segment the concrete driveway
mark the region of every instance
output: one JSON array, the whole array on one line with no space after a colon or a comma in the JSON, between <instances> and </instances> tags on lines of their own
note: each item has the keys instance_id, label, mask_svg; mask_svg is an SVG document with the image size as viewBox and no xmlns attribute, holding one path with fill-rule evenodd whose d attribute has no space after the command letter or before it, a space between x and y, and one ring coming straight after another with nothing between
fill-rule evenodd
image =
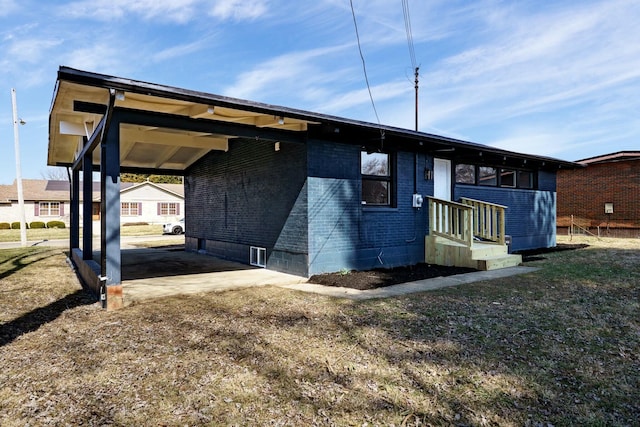
<instances>
[{"instance_id":1,"label":"concrete driveway","mask_svg":"<svg viewBox=\"0 0 640 427\"><path fill-rule=\"evenodd\" d=\"M207 255L187 252L181 249L165 249L146 248L142 249L122 249L122 275L123 293L125 306L143 300L181 294L191 294L270 285L281 286L299 284L307 282L306 278L224 260Z\"/></svg>"}]
</instances>

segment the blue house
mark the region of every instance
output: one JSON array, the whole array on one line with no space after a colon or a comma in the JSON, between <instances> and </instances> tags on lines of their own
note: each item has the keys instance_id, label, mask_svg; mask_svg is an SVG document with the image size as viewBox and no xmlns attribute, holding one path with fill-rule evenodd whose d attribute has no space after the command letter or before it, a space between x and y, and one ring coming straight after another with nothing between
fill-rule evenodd
<instances>
[{"instance_id":1,"label":"blue house","mask_svg":"<svg viewBox=\"0 0 640 427\"><path fill-rule=\"evenodd\" d=\"M70 167L73 172L72 230L79 228L79 218L73 222L73 201L83 190L81 177L100 170L103 200L101 262L92 264L90 239L81 242L76 231L71 237L72 256L85 280L117 303L120 270L119 192L115 190L121 172L183 175L185 189L186 249L303 276L346 269L365 269L431 262L497 268L521 261L506 252L555 246L556 170L576 164L551 158L522 154L441 136L314 113L60 67L50 115L49 165Z\"/></svg>"}]
</instances>

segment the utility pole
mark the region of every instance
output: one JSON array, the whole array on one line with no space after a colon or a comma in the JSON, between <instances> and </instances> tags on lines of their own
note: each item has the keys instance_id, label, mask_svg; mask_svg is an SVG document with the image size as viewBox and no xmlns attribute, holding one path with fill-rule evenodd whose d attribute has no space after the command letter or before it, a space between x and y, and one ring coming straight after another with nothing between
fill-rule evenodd
<instances>
[{"instance_id":1,"label":"utility pole","mask_svg":"<svg viewBox=\"0 0 640 427\"><path fill-rule=\"evenodd\" d=\"M26 228L26 223L22 182L20 157L19 138L19 124L24 124L24 121L18 119L16 96L16 92L14 88L11 89L13 116L14 136L16 167L16 177L18 197L20 216L20 225L21 247L27 247Z\"/></svg>"},{"instance_id":2,"label":"utility pole","mask_svg":"<svg viewBox=\"0 0 640 427\"><path fill-rule=\"evenodd\" d=\"M418 131L418 100L419 80L419 67L416 67L415 70L415 122L415 130Z\"/></svg>"}]
</instances>

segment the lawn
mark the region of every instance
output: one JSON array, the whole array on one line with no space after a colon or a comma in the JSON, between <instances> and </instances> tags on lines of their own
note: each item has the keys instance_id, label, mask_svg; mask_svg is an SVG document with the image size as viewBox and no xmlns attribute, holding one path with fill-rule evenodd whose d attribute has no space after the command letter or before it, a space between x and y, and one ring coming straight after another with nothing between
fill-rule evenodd
<instances>
[{"instance_id":1,"label":"lawn","mask_svg":"<svg viewBox=\"0 0 640 427\"><path fill-rule=\"evenodd\" d=\"M63 239L69 239L69 228L61 229L53 228L55 229L26 229L26 236L28 241L54 240ZM126 236L155 235L159 235L163 234L162 225L154 224L156 225L141 225L125 226L121 227L121 235ZM21 236L19 228L11 230L0 230L0 242L20 242ZM94 236L100 236L100 227L93 230ZM82 229L80 229L80 236L82 236Z\"/></svg>"},{"instance_id":2,"label":"lawn","mask_svg":"<svg viewBox=\"0 0 640 427\"><path fill-rule=\"evenodd\" d=\"M108 313L85 297L59 250L42 248L0 250L0 425L144 425L153 426L194 425L386 425L604 426L637 425L640 414L640 240L589 240L589 248L541 255L542 259L527 264L542 268L535 273L396 298L356 302L270 287L150 300Z\"/></svg>"}]
</instances>

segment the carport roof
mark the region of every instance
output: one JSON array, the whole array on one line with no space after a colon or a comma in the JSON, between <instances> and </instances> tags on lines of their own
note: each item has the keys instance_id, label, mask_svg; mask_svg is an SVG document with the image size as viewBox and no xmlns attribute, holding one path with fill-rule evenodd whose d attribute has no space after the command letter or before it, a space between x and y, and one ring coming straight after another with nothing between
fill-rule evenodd
<instances>
[{"instance_id":1,"label":"carport roof","mask_svg":"<svg viewBox=\"0 0 640 427\"><path fill-rule=\"evenodd\" d=\"M52 166L72 166L81 153L85 138L90 139L108 110L111 92L115 92L113 109L136 119L119 123L120 164L123 171L183 174L196 161L212 150L227 150L230 139L243 137L304 142L308 137L360 145L368 149L390 148L431 153L436 156L464 161L516 167L536 167L540 168L579 167L576 163L546 157L523 154L441 136L332 116L151 83L83 71L63 66L59 70L50 112L48 162ZM94 164L99 164L100 150L93 150Z\"/></svg>"}]
</instances>

